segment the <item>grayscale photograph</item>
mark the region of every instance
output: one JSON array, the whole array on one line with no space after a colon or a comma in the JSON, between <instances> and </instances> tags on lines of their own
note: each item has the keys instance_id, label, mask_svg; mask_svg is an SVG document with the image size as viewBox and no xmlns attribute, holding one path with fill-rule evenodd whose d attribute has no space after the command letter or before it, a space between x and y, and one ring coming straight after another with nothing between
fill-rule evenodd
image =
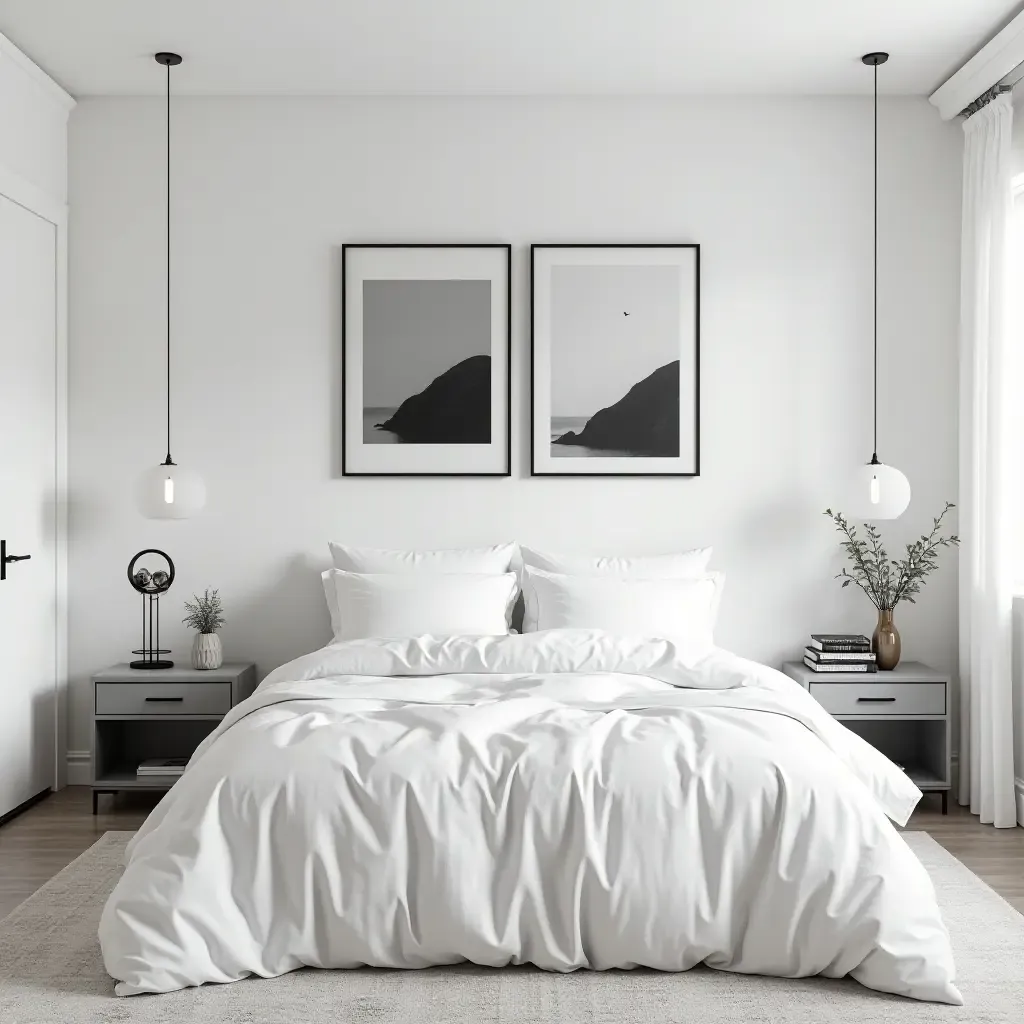
<instances>
[{"instance_id":1,"label":"grayscale photograph","mask_svg":"<svg viewBox=\"0 0 1024 1024\"><path fill-rule=\"evenodd\" d=\"M679 457L679 340L680 296L678 267L666 266L558 266L552 270L551 417L551 457L591 458L600 456L651 457Z\"/></svg>"},{"instance_id":2,"label":"grayscale photograph","mask_svg":"<svg viewBox=\"0 0 1024 1024\"><path fill-rule=\"evenodd\" d=\"M698 475L699 469L699 249L696 244L606 245L536 245L531 247L532 336L532 474L537 475Z\"/></svg>"},{"instance_id":3,"label":"grayscale photograph","mask_svg":"<svg viewBox=\"0 0 1024 1024\"><path fill-rule=\"evenodd\" d=\"M363 283L363 441L367 444L489 444L491 439L491 282L487 280L371 280Z\"/></svg>"},{"instance_id":4,"label":"grayscale photograph","mask_svg":"<svg viewBox=\"0 0 1024 1024\"><path fill-rule=\"evenodd\" d=\"M342 358L341 475L394 476L508 476L511 468L511 308L511 250L509 244L411 244L369 243L342 246Z\"/></svg>"}]
</instances>

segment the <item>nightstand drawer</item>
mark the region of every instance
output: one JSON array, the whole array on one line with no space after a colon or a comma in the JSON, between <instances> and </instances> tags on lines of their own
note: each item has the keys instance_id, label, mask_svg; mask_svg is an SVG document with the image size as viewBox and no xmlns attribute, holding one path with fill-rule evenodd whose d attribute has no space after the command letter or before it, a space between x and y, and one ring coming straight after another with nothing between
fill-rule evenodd
<instances>
[{"instance_id":1,"label":"nightstand drawer","mask_svg":"<svg viewBox=\"0 0 1024 1024\"><path fill-rule=\"evenodd\" d=\"M809 692L833 716L852 715L934 715L941 716L946 714L946 687L944 683L890 683L880 682L832 683L823 682L809 684Z\"/></svg>"},{"instance_id":2,"label":"nightstand drawer","mask_svg":"<svg viewBox=\"0 0 1024 1024\"><path fill-rule=\"evenodd\" d=\"M96 682L96 715L223 715L231 708L231 682L192 683L154 682L112 683Z\"/></svg>"}]
</instances>

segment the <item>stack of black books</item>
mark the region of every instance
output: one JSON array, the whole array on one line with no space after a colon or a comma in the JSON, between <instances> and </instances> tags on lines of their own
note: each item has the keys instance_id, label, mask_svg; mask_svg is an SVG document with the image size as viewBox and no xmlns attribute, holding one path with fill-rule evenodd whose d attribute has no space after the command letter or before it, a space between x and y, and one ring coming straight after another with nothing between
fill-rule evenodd
<instances>
[{"instance_id":1,"label":"stack of black books","mask_svg":"<svg viewBox=\"0 0 1024 1024\"><path fill-rule=\"evenodd\" d=\"M812 634L810 642L804 653L804 663L815 672L840 672L873 673L877 671L875 654L871 650L870 640L862 634Z\"/></svg>"}]
</instances>

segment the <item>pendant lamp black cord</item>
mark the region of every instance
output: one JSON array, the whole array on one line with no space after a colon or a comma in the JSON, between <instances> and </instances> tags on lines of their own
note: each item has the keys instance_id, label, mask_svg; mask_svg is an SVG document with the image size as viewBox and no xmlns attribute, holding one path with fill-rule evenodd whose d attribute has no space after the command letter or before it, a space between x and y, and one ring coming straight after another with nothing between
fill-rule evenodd
<instances>
[{"instance_id":1,"label":"pendant lamp black cord","mask_svg":"<svg viewBox=\"0 0 1024 1024\"><path fill-rule=\"evenodd\" d=\"M170 259L170 230L171 226L170 203L170 156L171 152L170 131L170 62L166 66L166 230L166 358L167 380L167 446L166 465L173 465L170 450Z\"/></svg>"},{"instance_id":2,"label":"pendant lamp black cord","mask_svg":"<svg viewBox=\"0 0 1024 1024\"><path fill-rule=\"evenodd\" d=\"M874 67L874 306L873 313L874 351L874 441L872 447L871 462L878 462L879 456L879 65Z\"/></svg>"}]
</instances>

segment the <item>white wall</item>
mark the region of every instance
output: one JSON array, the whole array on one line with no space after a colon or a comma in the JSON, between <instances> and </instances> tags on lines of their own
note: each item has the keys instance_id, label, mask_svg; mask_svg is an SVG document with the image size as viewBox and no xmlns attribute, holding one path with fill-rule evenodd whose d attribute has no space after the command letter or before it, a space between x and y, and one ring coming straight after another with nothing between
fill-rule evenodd
<instances>
[{"instance_id":1,"label":"white wall","mask_svg":"<svg viewBox=\"0 0 1024 1024\"><path fill-rule=\"evenodd\" d=\"M175 458L204 472L211 495L204 515L184 522L148 522L135 512L130 491L138 471L163 457L163 120L160 100L85 100L71 125L72 666L76 698L72 748L88 747L88 674L138 645L139 602L124 577L129 558L143 546L165 547L178 562L178 582L163 603L164 631L181 662L189 658L180 605L195 588L220 586L230 621L222 634L229 657L256 659L261 672L328 640L328 619L319 585L329 537L382 546L455 546L518 538L540 546L649 553L711 542L729 578L718 637L724 645L773 663L797 653L811 628L872 629L871 608L831 579L840 564L834 535L821 510L837 496L845 469L870 455L871 249L870 104L860 99L783 100L299 99L190 99L177 103L174 262ZM509 480L370 480L339 478L340 244L347 241L509 241L514 243L514 477ZM696 240L702 244L702 477L695 480L533 479L528 478L528 242ZM896 542L915 537L956 487L956 354L961 133L921 100L885 100L882 108L881 453L911 479L915 497L906 516L886 531ZM955 560L951 557L917 604L897 612L907 654L949 669L955 665Z\"/></svg>"}]
</instances>

